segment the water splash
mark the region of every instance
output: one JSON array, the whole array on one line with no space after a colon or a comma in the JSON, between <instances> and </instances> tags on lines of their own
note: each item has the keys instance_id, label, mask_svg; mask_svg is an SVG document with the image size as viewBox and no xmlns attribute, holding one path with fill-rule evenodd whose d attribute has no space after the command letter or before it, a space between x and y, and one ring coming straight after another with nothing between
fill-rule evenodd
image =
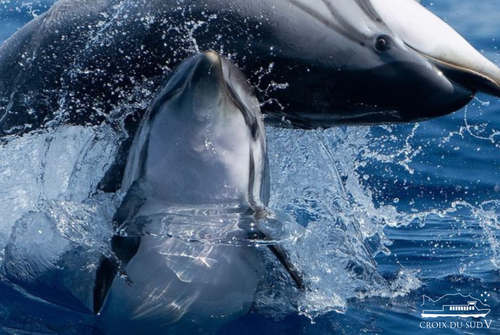
<instances>
[{"instance_id":1,"label":"water splash","mask_svg":"<svg viewBox=\"0 0 500 335\"><path fill-rule=\"evenodd\" d=\"M370 191L359 182L359 176L356 171L359 164L363 148L367 148L369 128L352 128L308 131L268 128L269 155L271 164L272 188L271 206L285 211L306 228L306 232L290 250L294 260L306 278L310 290L306 291L299 301L299 311L303 314L312 317L334 310L345 311L348 299L359 296L361 292L372 289L389 290L391 286L378 274L373 256L380 252L388 252L387 246L391 243L386 238L383 230L386 224L397 221L399 216L393 207L387 206L376 208Z\"/></svg>"},{"instance_id":2,"label":"water splash","mask_svg":"<svg viewBox=\"0 0 500 335\"><path fill-rule=\"evenodd\" d=\"M74 127L66 126L49 133L33 134L11 138L9 142L0 148L0 183L1 187L0 198L0 210L3 214L0 220L0 244L2 249L7 241L14 223L25 214L36 209L39 204L45 201L56 200L81 201L90 197L96 190L97 185L112 162L118 145L107 127L99 130L86 127Z\"/></svg>"},{"instance_id":3,"label":"water splash","mask_svg":"<svg viewBox=\"0 0 500 335\"><path fill-rule=\"evenodd\" d=\"M207 245L231 245L237 247L245 246L256 247L294 244L303 234L303 229L285 214L267 209L254 210L238 203L210 206L192 205L187 207L178 205L166 206L156 213L135 217L129 221L125 221L117 230L118 235L132 237L151 236L157 239L175 238L188 243L199 243Z\"/></svg>"},{"instance_id":4,"label":"water splash","mask_svg":"<svg viewBox=\"0 0 500 335\"><path fill-rule=\"evenodd\" d=\"M292 253L304 274L311 290L299 299L299 311L313 318L333 310L344 311L350 298L385 297L405 296L421 286L421 268L427 263L398 262L392 275L381 275L374 259L381 253L383 259L391 254L391 240L387 236L387 228L399 229L413 225L424 229L426 223L437 221L442 225L449 221L462 222L464 216L470 218L462 229L467 232L467 238L477 239L477 232L470 231L479 222L479 248L490 249L489 267L482 261L463 261L468 267L461 270L463 274L474 276L479 272L498 270L499 204L497 200L473 200L485 194L468 186L456 186L457 196L446 198L448 190L439 183L452 183L456 181L441 180L439 176L423 178L422 161L439 166L439 162L427 157L431 147L446 147L447 133L437 136L423 124L404 127L391 126L364 128L340 128L325 130L307 131L267 128L268 134L272 182L272 206L285 211L306 228L306 232L293 247ZM471 136L481 141L491 141L491 136L476 137L469 133L468 142ZM478 257L476 253L463 257ZM429 242L439 237L432 235Z\"/></svg>"}]
</instances>

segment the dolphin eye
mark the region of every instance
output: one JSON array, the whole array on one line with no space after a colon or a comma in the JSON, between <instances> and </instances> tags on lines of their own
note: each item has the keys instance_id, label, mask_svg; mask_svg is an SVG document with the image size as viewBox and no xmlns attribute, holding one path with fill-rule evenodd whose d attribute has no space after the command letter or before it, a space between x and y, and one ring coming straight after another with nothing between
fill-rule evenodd
<instances>
[{"instance_id":1,"label":"dolphin eye","mask_svg":"<svg viewBox=\"0 0 500 335\"><path fill-rule=\"evenodd\" d=\"M379 36L378 36L375 43L375 47L377 51L383 52L389 50L391 47L392 42L391 38L387 35L381 35Z\"/></svg>"}]
</instances>

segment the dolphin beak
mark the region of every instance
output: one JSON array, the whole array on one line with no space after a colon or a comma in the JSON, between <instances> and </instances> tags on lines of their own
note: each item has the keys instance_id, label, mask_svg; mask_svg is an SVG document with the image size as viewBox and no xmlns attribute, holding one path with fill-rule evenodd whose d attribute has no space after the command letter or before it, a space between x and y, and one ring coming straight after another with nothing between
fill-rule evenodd
<instances>
[{"instance_id":1,"label":"dolphin beak","mask_svg":"<svg viewBox=\"0 0 500 335\"><path fill-rule=\"evenodd\" d=\"M483 92L495 96L500 97L500 69L476 51L477 55L468 55L468 57L445 57L437 55L430 55L420 53L444 73L448 78L473 92Z\"/></svg>"},{"instance_id":2,"label":"dolphin beak","mask_svg":"<svg viewBox=\"0 0 500 335\"><path fill-rule=\"evenodd\" d=\"M474 93L480 91L500 98L500 69L470 45L463 37L447 24L414 0L371 0L372 4L380 17L390 30L410 49L414 50L434 65L451 81Z\"/></svg>"},{"instance_id":3,"label":"dolphin beak","mask_svg":"<svg viewBox=\"0 0 500 335\"><path fill-rule=\"evenodd\" d=\"M210 50L202 53L197 57L192 59L196 59L194 66L193 64L192 72L190 80L194 83L200 81L204 82L208 82L207 85L215 85L216 88L219 84L224 84L224 79L222 65L222 60L220 56L214 51Z\"/></svg>"}]
</instances>

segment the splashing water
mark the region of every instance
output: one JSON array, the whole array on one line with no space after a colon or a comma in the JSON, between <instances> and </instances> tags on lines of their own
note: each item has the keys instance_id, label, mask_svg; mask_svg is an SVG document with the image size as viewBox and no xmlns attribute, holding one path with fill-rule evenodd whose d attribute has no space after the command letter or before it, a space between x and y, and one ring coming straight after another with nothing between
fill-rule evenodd
<instances>
[{"instance_id":1,"label":"splashing water","mask_svg":"<svg viewBox=\"0 0 500 335\"><path fill-rule=\"evenodd\" d=\"M82 127L62 127L50 133L43 133L26 135L22 137L11 138L0 150L0 184L2 188L0 195L0 210L3 214L0 220L0 242L4 247L14 223L26 213L37 210L44 203L48 201L61 201L80 202L88 198L95 192L97 185L112 162L116 152L117 144L107 130L101 129L98 133L95 129Z\"/></svg>"},{"instance_id":2,"label":"splashing water","mask_svg":"<svg viewBox=\"0 0 500 335\"><path fill-rule=\"evenodd\" d=\"M299 310L306 315L313 317L332 310L346 310L348 299L373 296L388 297L403 296L420 287L423 263L405 265L401 261L392 276L381 275L375 260L389 256L392 242L387 236L387 228L400 229L418 223L422 229L428 223L438 222L446 230L445 222L459 222L462 232L472 239L479 239L478 248L489 250L484 261L464 261L459 273L473 276L480 272L498 271L499 233L498 216L500 209L495 190L491 195L492 200L484 199L485 195L480 187L460 186L463 182L453 178L433 177L420 179L426 172L421 162L440 165L428 157L431 145L448 150L446 145L453 131L437 136L424 125L417 124L413 126L389 126L366 128L338 128L326 130L306 131L267 128L272 181L272 206L285 211L306 227L306 232L293 248L295 260L309 281L311 291L300 298ZM491 142L496 135L494 128L489 135L476 136L464 112L464 141L477 140ZM456 196L439 196L446 184L455 184ZM478 257L477 252L464 250L466 257ZM442 160L451 159L448 155L442 155ZM489 106L481 103L479 109ZM430 236L431 241L440 237ZM460 162L467 166L468 162Z\"/></svg>"},{"instance_id":3,"label":"splashing water","mask_svg":"<svg viewBox=\"0 0 500 335\"><path fill-rule=\"evenodd\" d=\"M354 128L307 131L267 128L272 181L272 206L283 210L295 217L300 224L306 227L306 232L293 247L294 259L306 277L311 290L306 292L299 302L299 312L312 317L334 310L345 311L348 299L376 291L386 295L390 295L391 285L378 272L373 256L380 252L389 252L387 247L391 242L386 238L383 230L386 224L397 224L400 220L400 216L392 205L377 208L372 199L371 192L360 183L356 169L362 162L362 156L368 145L370 128ZM340 288L337 283L343 283Z\"/></svg>"}]
</instances>

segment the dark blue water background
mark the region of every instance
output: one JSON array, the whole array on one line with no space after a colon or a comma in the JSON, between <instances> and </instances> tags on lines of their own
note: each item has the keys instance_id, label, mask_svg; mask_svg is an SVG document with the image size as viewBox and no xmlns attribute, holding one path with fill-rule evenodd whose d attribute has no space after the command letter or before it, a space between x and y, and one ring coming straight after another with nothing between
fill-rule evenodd
<instances>
[{"instance_id":1,"label":"dark blue water background","mask_svg":"<svg viewBox=\"0 0 500 335\"><path fill-rule=\"evenodd\" d=\"M353 170L339 172L343 181L353 179L370 193L373 216L380 217L380 210L394 208L399 215L389 217L397 222L386 222L387 251L379 253L380 241L366 241L367 247L372 244L378 273L388 282L392 289L385 293L366 293L347 299L345 308L334 307L339 311L308 312L307 308L299 312L279 317L256 313L251 314L221 330L219 334L349 334L372 333L398 334L417 333L500 334L500 237L500 99L479 95L467 108L448 116L414 125L364 128L363 133L366 143L353 145L358 152ZM500 57L500 0L435 0L422 2L466 37L474 46L498 65ZM492 309L486 318L475 321L493 320L490 329L466 329L465 322L462 329L422 329L421 322L427 322L420 315L423 294L435 299L447 294L453 294L458 292L484 300ZM53 1L0 1L0 43L33 17L48 9ZM33 322L29 315L41 316L44 312L23 303L23 295L0 290L0 298L15 301L24 309L26 323ZM290 211L305 227L315 221L310 212L295 205ZM347 140L352 130L342 128L341 132ZM345 285L347 276L335 284L341 288ZM335 163L342 164L342 157L334 157ZM326 131L327 140L337 137ZM83 333L89 330L83 326L76 331ZM368 292L374 288L366 280ZM433 321L455 321L455 319L442 319ZM329 143L329 148L335 148L336 143ZM66 333L63 328L53 332ZM270 140L280 137L271 135ZM341 143L344 149L349 144ZM72 318L70 314L61 317Z\"/></svg>"}]
</instances>

